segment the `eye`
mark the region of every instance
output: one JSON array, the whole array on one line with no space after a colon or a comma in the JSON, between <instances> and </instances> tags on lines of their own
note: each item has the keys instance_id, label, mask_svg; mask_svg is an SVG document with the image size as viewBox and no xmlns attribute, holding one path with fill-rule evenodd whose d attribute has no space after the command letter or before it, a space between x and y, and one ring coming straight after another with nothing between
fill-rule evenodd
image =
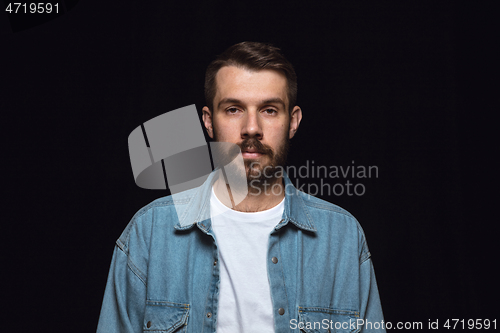
<instances>
[{"instance_id":1,"label":"eye","mask_svg":"<svg viewBox=\"0 0 500 333\"><path fill-rule=\"evenodd\" d=\"M226 109L226 112L229 114L236 114L239 110L238 108L234 107L228 107L230 108Z\"/></svg>"},{"instance_id":2,"label":"eye","mask_svg":"<svg viewBox=\"0 0 500 333\"><path fill-rule=\"evenodd\" d=\"M267 108L262 111L267 115L275 115L277 114L277 110L273 108Z\"/></svg>"}]
</instances>

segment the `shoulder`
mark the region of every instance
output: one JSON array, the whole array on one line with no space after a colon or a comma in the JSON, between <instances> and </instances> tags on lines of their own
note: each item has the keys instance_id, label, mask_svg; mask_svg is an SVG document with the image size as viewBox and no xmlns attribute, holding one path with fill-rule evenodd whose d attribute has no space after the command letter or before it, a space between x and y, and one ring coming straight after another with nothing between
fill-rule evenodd
<instances>
[{"instance_id":1,"label":"shoulder","mask_svg":"<svg viewBox=\"0 0 500 333\"><path fill-rule=\"evenodd\" d=\"M339 206L327 201L313 196L298 190L299 195L302 199L308 211L315 215L319 215L323 218L318 220L314 222L324 221L328 223L336 222L341 223L345 223L354 226L362 231L361 226L358 221L350 212Z\"/></svg>"},{"instance_id":2,"label":"shoulder","mask_svg":"<svg viewBox=\"0 0 500 333\"><path fill-rule=\"evenodd\" d=\"M362 260L369 257L370 255L367 244L365 234L361 225L357 219L347 210L339 206L325 200L312 196L299 190L299 194L302 199L313 222L319 233L327 234L330 237L339 237L344 241L348 240L358 244L360 255Z\"/></svg>"},{"instance_id":3,"label":"shoulder","mask_svg":"<svg viewBox=\"0 0 500 333\"><path fill-rule=\"evenodd\" d=\"M324 212L325 213L337 215L341 215L351 219L355 220L354 216L349 212L339 206L322 199L313 196L308 194L301 191L297 191L303 200L306 206L312 209L316 209Z\"/></svg>"},{"instance_id":4,"label":"shoulder","mask_svg":"<svg viewBox=\"0 0 500 333\"><path fill-rule=\"evenodd\" d=\"M196 192L196 188L175 194L175 198L171 195L159 198L151 202L138 210L131 219L117 241L117 245L127 253L131 242L139 240L138 238L145 242L149 242L153 229L158 228L174 227L177 222L177 215L179 210L184 209Z\"/></svg>"}]
</instances>

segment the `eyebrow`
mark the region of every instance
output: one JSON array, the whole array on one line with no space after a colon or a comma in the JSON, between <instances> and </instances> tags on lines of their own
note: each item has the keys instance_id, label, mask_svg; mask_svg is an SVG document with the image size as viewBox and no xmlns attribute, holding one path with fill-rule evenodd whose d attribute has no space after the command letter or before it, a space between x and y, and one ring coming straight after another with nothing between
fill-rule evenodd
<instances>
[{"instance_id":1,"label":"eyebrow","mask_svg":"<svg viewBox=\"0 0 500 333\"><path fill-rule=\"evenodd\" d=\"M224 98L218 103L217 108L221 108L219 107L223 104L242 104L240 100L232 98Z\"/></svg>"},{"instance_id":2,"label":"eyebrow","mask_svg":"<svg viewBox=\"0 0 500 333\"><path fill-rule=\"evenodd\" d=\"M234 98L224 98L218 103L217 108L218 108L223 104L233 104L231 103L238 104L243 104L242 101ZM285 109L285 104L283 100L280 98L272 98L268 99L261 101L261 104L271 104L275 103L276 104L281 104Z\"/></svg>"}]
</instances>

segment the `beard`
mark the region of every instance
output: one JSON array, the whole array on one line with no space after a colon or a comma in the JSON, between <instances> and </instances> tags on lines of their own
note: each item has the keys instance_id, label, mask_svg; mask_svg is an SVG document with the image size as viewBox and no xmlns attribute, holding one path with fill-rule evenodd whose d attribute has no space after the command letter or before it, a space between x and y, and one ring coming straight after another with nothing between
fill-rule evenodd
<instances>
[{"instance_id":1,"label":"beard","mask_svg":"<svg viewBox=\"0 0 500 333\"><path fill-rule=\"evenodd\" d=\"M249 138L244 140L238 144L242 152L248 149L255 149L258 153L262 154L259 159L246 159L244 160L247 182L252 187L262 188L276 183L283 175L290 144L288 137L285 137L282 142L279 148L275 151L269 146L264 144L255 138Z\"/></svg>"},{"instance_id":2,"label":"beard","mask_svg":"<svg viewBox=\"0 0 500 333\"><path fill-rule=\"evenodd\" d=\"M261 190L278 182L281 178L283 176L290 145L289 133L287 132L283 138L279 147L275 152L269 145L266 145L254 137L245 139L240 143L237 144L242 152L248 149L255 149L257 153L263 154L257 159L244 159L244 164L248 187L249 192L260 192L259 189ZM214 131L214 140L219 142L217 132Z\"/></svg>"}]
</instances>

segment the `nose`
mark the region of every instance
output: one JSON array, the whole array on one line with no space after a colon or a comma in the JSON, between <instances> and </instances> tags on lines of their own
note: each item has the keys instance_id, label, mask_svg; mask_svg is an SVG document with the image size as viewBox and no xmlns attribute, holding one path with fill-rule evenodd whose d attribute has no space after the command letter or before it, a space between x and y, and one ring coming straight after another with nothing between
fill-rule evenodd
<instances>
[{"instance_id":1,"label":"nose","mask_svg":"<svg viewBox=\"0 0 500 333\"><path fill-rule=\"evenodd\" d=\"M261 125L259 117L257 111L250 111L246 113L242 126L241 132L241 136L243 139L251 137L254 137L258 139L262 139L263 134Z\"/></svg>"}]
</instances>

